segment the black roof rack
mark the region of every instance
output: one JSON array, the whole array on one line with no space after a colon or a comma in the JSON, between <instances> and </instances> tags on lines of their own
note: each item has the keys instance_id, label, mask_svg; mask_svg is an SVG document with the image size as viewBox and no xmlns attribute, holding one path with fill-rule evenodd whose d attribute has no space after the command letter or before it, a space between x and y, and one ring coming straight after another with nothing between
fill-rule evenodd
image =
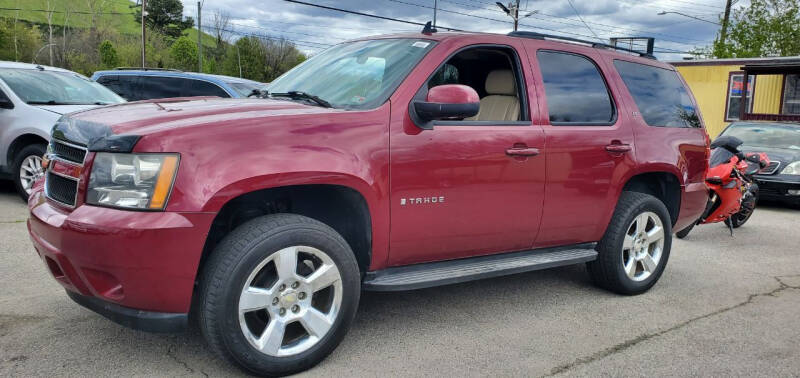
<instances>
[{"instance_id":1,"label":"black roof rack","mask_svg":"<svg viewBox=\"0 0 800 378\"><path fill-rule=\"evenodd\" d=\"M656 60L654 55L644 52L612 45L569 37L526 31L516 31L506 34L509 36L543 40L548 39L566 41L587 44L594 48L611 49L636 54L642 57Z\"/></svg>"},{"instance_id":2,"label":"black roof rack","mask_svg":"<svg viewBox=\"0 0 800 378\"><path fill-rule=\"evenodd\" d=\"M175 69L160 68L146 67L117 67L113 69L116 70L131 70L152 71L166 71L179 72L183 72L183 71Z\"/></svg>"}]
</instances>

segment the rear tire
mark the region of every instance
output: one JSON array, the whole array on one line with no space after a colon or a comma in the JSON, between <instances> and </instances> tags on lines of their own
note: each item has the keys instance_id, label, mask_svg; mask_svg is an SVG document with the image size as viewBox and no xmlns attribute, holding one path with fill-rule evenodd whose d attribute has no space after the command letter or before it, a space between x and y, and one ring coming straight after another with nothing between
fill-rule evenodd
<instances>
[{"instance_id":1,"label":"rear tire","mask_svg":"<svg viewBox=\"0 0 800 378\"><path fill-rule=\"evenodd\" d=\"M254 374L271 376L292 374L312 368L330 354L342 340L349 329L356 313L360 295L360 272L352 250L338 233L326 225L310 218L292 214L274 214L253 219L237 228L224 238L214 250L203 270L200 283L199 310L201 330L212 350L220 357Z\"/></svg>"},{"instance_id":2,"label":"rear tire","mask_svg":"<svg viewBox=\"0 0 800 378\"><path fill-rule=\"evenodd\" d=\"M26 203L30 194L34 183L44 175L44 171L42 167L42 158L46 151L46 144L32 144L24 147L18 152L14 158L12 168L13 179L17 192Z\"/></svg>"},{"instance_id":3,"label":"rear tire","mask_svg":"<svg viewBox=\"0 0 800 378\"><path fill-rule=\"evenodd\" d=\"M657 282L664 270L669 257L672 238L671 219L665 206L659 199L647 194L627 191L622 193L610 223L602 239L597 245L598 257L595 261L587 263L588 270L595 284L613 292L626 295L634 295L646 292Z\"/></svg>"}]
</instances>

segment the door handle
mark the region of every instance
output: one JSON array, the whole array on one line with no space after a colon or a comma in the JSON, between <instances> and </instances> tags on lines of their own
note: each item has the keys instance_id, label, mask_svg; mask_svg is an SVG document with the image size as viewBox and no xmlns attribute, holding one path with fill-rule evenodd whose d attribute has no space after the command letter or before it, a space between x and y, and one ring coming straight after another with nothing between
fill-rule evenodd
<instances>
[{"instance_id":1,"label":"door handle","mask_svg":"<svg viewBox=\"0 0 800 378\"><path fill-rule=\"evenodd\" d=\"M506 154L510 156L522 156L526 157L537 156L540 152L538 148L534 148L522 147L524 148L517 147L513 147L515 148L510 148L506 150Z\"/></svg>"},{"instance_id":2,"label":"door handle","mask_svg":"<svg viewBox=\"0 0 800 378\"><path fill-rule=\"evenodd\" d=\"M610 144L604 147L609 153L618 154L626 153L630 151L631 151L631 146L628 144L618 144L614 143L616 144Z\"/></svg>"}]
</instances>

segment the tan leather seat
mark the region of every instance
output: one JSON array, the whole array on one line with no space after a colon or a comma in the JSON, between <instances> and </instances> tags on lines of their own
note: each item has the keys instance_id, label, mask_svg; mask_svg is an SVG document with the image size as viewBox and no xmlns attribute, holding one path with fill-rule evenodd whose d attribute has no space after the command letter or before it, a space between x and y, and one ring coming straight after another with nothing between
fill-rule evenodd
<instances>
[{"instance_id":1,"label":"tan leather seat","mask_svg":"<svg viewBox=\"0 0 800 378\"><path fill-rule=\"evenodd\" d=\"M466 120L485 121L515 121L519 120L520 106L517 94L514 76L511 70L494 70L489 73L486 80L485 89L488 95L481 99L479 113L475 116Z\"/></svg>"}]
</instances>

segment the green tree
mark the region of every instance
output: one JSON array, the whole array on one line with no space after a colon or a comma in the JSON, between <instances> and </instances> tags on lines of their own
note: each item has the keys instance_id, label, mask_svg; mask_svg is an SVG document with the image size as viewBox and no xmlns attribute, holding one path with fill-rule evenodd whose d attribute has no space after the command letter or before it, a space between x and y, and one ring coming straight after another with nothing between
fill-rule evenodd
<instances>
[{"instance_id":1,"label":"green tree","mask_svg":"<svg viewBox=\"0 0 800 378\"><path fill-rule=\"evenodd\" d=\"M718 36L712 47L712 55L717 58L734 58L777 56L787 56L800 54L800 0L751 0L750 5L736 10L733 16L726 41L720 41Z\"/></svg>"},{"instance_id":2,"label":"green tree","mask_svg":"<svg viewBox=\"0 0 800 378\"><path fill-rule=\"evenodd\" d=\"M195 21L190 17L183 19L183 6L180 0L147 0L147 17L145 17L146 24L152 29L169 36L176 38L180 36L182 31L193 26ZM136 15L137 22L141 23L141 10L137 10Z\"/></svg>"},{"instance_id":3,"label":"green tree","mask_svg":"<svg viewBox=\"0 0 800 378\"><path fill-rule=\"evenodd\" d=\"M198 55L198 50L195 42L186 36L182 36L173 43L170 49L170 57L175 67L182 70L193 71L197 69Z\"/></svg>"},{"instance_id":4,"label":"green tree","mask_svg":"<svg viewBox=\"0 0 800 378\"><path fill-rule=\"evenodd\" d=\"M110 40L105 40L100 44L99 48L100 60L102 65L107 68L119 67L120 60L116 50Z\"/></svg>"}]
</instances>

